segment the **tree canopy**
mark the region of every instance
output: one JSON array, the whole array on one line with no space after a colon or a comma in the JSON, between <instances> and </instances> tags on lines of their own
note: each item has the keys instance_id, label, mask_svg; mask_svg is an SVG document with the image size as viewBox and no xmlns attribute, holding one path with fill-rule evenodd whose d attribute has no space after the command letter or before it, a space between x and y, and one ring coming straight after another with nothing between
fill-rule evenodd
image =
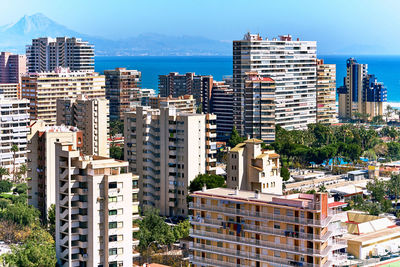
<instances>
[{"instance_id":1,"label":"tree canopy","mask_svg":"<svg viewBox=\"0 0 400 267\"><path fill-rule=\"evenodd\" d=\"M189 188L189 192L193 192L201 190L204 184L208 187L206 188L209 189L220 187L223 187L225 183L225 178L219 175L209 174L200 174L190 183Z\"/></svg>"},{"instance_id":2,"label":"tree canopy","mask_svg":"<svg viewBox=\"0 0 400 267\"><path fill-rule=\"evenodd\" d=\"M237 127L233 126L230 138L228 142L228 145L232 148L236 146L237 144L242 143L245 139L239 135L239 133L236 128Z\"/></svg>"}]
</instances>

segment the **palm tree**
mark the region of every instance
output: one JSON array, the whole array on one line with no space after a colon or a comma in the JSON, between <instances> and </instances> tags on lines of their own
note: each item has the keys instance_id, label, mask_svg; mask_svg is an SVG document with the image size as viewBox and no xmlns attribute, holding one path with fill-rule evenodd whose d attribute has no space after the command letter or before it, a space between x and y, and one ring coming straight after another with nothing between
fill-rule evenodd
<instances>
[{"instance_id":1,"label":"palm tree","mask_svg":"<svg viewBox=\"0 0 400 267\"><path fill-rule=\"evenodd\" d=\"M3 180L3 176L8 175L9 175L9 173L8 169L4 168L5 167L0 167L0 180Z\"/></svg>"},{"instance_id":2,"label":"palm tree","mask_svg":"<svg viewBox=\"0 0 400 267\"><path fill-rule=\"evenodd\" d=\"M24 178L25 178L26 174L28 170L28 168L26 164L22 164L19 168L18 175Z\"/></svg>"},{"instance_id":3,"label":"palm tree","mask_svg":"<svg viewBox=\"0 0 400 267\"><path fill-rule=\"evenodd\" d=\"M13 144L11 148L11 152L13 152L13 181L16 182L16 152L20 151L19 150L18 146L15 144Z\"/></svg>"},{"instance_id":4,"label":"palm tree","mask_svg":"<svg viewBox=\"0 0 400 267\"><path fill-rule=\"evenodd\" d=\"M391 117L394 111L394 108L389 105L387 105L385 114L386 122L387 124L389 119Z\"/></svg>"}]
</instances>

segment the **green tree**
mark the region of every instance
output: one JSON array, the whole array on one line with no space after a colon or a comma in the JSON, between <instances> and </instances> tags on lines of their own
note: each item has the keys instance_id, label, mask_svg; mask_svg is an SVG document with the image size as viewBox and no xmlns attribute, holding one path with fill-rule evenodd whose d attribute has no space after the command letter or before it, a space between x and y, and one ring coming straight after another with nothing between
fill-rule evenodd
<instances>
[{"instance_id":1,"label":"green tree","mask_svg":"<svg viewBox=\"0 0 400 267\"><path fill-rule=\"evenodd\" d=\"M28 185L26 183L22 183L17 185L16 186L13 190L14 194L20 194L18 195L27 194L28 189Z\"/></svg>"},{"instance_id":2,"label":"green tree","mask_svg":"<svg viewBox=\"0 0 400 267\"><path fill-rule=\"evenodd\" d=\"M21 203L15 203L14 205L10 205L5 209L0 212L0 219L11 221L23 226L28 226L35 223L39 221L39 211L32 206Z\"/></svg>"},{"instance_id":3,"label":"green tree","mask_svg":"<svg viewBox=\"0 0 400 267\"><path fill-rule=\"evenodd\" d=\"M116 146L112 144L110 147L110 157L115 159L122 160L123 160L124 156L123 149L121 147L117 146Z\"/></svg>"},{"instance_id":4,"label":"green tree","mask_svg":"<svg viewBox=\"0 0 400 267\"><path fill-rule=\"evenodd\" d=\"M139 251L146 251L148 247L152 242L161 245L167 245L172 244L175 240L174 234L170 226L165 222L163 217L159 216L159 210L153 208L149 208L144 211L143 219L138 222L140 231L136 233L136 236L139 240Z\"/></svg>"},{"instance_id":5,"label":"green tree","mask_svg":"<svg viewBox=\"0 0 400 267\"><path fill-rule=\"evenodd\" d=\"M0 199L0 210L5 209L9 206L10 202L9 200L5 199Z\"/></svg>"},{"instance_id":6,"label":"green tree","mask_svg":"<svg viewBox=\"0 0 400 267\"><path fill-rule=\"evenodd\" d=\"M38 267L36 266L47 267L54 267L57 261L55 247L53 238L44 230L39 227L34 227L31 233L28 237L22 244L15 246L11 246L12 252L5 255L4 258L5 262L11 266Z\"/></svg>"},{"instance_id":7,"label":"green tree","mask_svg":"<svg viewBox=\"0 0 400 267\"><path fill-rule=\"evenodd\" d=\"M189 186L189 192L193 192L201 190L204 184L208 187L206 188L209 189L220 187L224 187L225 181L224 177L218 175L210 174L200 174L193 180L192 180Z\"/></svg>"},{"instance_id":8,"label":"green tree","mask_svg":"<svg viewBox=\"0 0 400 267\"><path fill-rule=\"evenodd\" d=\"M327 192L327 189L326 188L323 184L318 187L318 192L325 193Z\"/></svg>"},{"instance_id":9,"label":"green tree","mask_svg":"<svg viewBox=\"0 0 400 267\"><path fill-rule=\"evenodd\" d=\"M189 221L190 220L185 220L179 223L174 227L173 226L173 231L175 239L175 240L179 240L183 238L185 238L189 236L189 230L191 229L191 225Z\"/></svg>"},{"instance_id":10,"label":"green tree","mask_svg":"<svg viewBox=\"0 0 400 267\"><path fill-rule=\"evenodd\" d=\"M12 188L13 184L10 182L6 180L2 180L1 182L0 180L0 193L3 193L10 192Z\"/></svg>"},{"instance_id":11,"label":"green tree","mask_svg":"<svg viewBox=\"0 0 400 267\"><path fill-rule=\"evenodd\" d=\"M383 116L381 115L376 115L378 116L374 116L371 121L373 124L380 124L384 123Z\"/></svg>"},{"instance_id":12,"label":"green tree","mask_svg":"<svg viewBox=\"0 0 400 267\"><path fill-rule=\"evenodd\" d=\"M55 237L55 230L56 214L56 210L55 204L51 204L51 205L48 210L47 215L47 227L48 231L54 239Z\"/></svg>"},{"instance_id":13,"label":"green tree","mask_svg":"<svg viewBox=\"0 0 400 267\"><path fill-rule=\"evenodd\" d=\"M228 142L228 145L232 148L234 148L237 144L242 143L245 139L239 135L239 133L234 125L233 127L230 138Z\"/></svg>"},{"instance_id":14,"label":"green tree","mask_svg":"<svg viewBox=\"0 0 400 267\"><path fill-rule=\"evenodd\" d=\"M392 174L390 180L388 181L389 193L393 194L395 196L395 200L396 204L397 204L400 193L400 174Z\"/></svg>"},{"instance_id":15,"label":"green tree","mask_svg":"<svg viewBox=\"0 0 400 267\"><path fill-rule=\"evenodd\" d=\"M110 122L110 136L114 136L118 134L122 134L123 136L124 130L124 125L122 121L120 120L113 120L111 121Z\"/></svg>"},{"instance_id":16,"label":"green tree","mask_svg":"<svg viewBox=\"0 0 400 267\"><path fill-rule=\"evenodd\" d=\"M386 193L386 185L384 181L379 181L381 180L374 179L374 181L372 182L368 182L367 185L367 190L371 193L372 199L376 201L378 203L382 203L385 197Z\"/></svg>"},{"instance_id":17,"label":"green tree","mask_svg":"<svg viewBox=\"0 0 400 267\"><path fill-rule=\"evenodd\" d=\"M9 171L5 168L4 167L0 167L0 180L3 180L3 176L9 175Z\"/></svg>"},{"instance_id":18,"label":"green tree","mask_svg":"<svg viewBox=\"0 0 400 267\"><path fill-rule=\"evenodd\" d=\"M389 157L392 159L396 160L400 158L400 144L396 142L391 142L387 143L388 150L387 152Z\"/></svg>"},{"instance_id":19,"label":"green tree","mask_svg":"<svg viewBox=\"0 0 400 267\"><path fill-rule=\"evenodd\" d=\"M197 106L196 111L196 113L201 114L203 110L202 103L201 103Z\"/></svg>"},{"instance_id":20,"label":"green tree","mask_svg":"<svg viewBox=\"0 0 400 267\"><path fill-rule=\"evenodd\" d=\"M290 178L290 173L289 169L285 166L282 166L280 172L280 176L282 177L283 181L288 181Z\"/></svg>"}]
</instances>

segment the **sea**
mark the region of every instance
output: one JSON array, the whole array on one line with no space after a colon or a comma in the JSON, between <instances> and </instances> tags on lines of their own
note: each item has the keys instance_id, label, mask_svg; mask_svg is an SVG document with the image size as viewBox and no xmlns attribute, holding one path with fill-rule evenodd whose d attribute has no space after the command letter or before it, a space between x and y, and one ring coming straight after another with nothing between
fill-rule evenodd
<instances>
[{"instance_id":1,"label":"sea","mask_svg":"<svg viewBox=\"0 0 400 267\"><path fill-rule=\"evenodd\" d=\"M200 75L212 75L215 80L222 80L223 76L232 76L232 56L164 56L160 57L152 56L126 56L104 57L97 56L95 59L95 68L97 72L103 73L104 70L111 69L118 67L125 67L128 69L136 69L142 72L142 88L150 88L158 90L158 75L174 72L184 73L189 72L194 72ZM378 81L383 82L388 91L388 102L400 103L400 56L375 56L361 55L357 56L345 55L320 55L317 57L323 59L326 64L336 64L337 76L337 87L341 86L346 73L346 60L353 56L359 63L368 64L368 73L373 74L377 77Z\"/></svg>"}]
</instances>

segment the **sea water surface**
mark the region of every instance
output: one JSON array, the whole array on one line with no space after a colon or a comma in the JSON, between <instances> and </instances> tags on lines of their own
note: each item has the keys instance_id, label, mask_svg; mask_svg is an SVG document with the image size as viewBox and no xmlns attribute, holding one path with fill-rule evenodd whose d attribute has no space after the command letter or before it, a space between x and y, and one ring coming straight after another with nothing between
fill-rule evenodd
<instances>
[{"instance_id":1,"label":"sea water surface","mask_svg":"<svg viewBox=\"0 0 400 267\"><path fill-rule=\"evenodd\" d=\"M142 72L142 88L152 88L158 90L158 75L174 72L184 73L189 72L194 72L201 75L213 75L215 80L222 80L223 76L232 75L232 56L196 56L164 57L145 56L141 57L133 57L120 56L116 57L95 57L95 67L96 71L101 73L107 69L113 69L117 67L125 67L128 69L136 69ZM400 102L400 56L372 56L362 55L358 56L344 55L319 55L318 58L324 59L325 63L332 64L336 64L337 72L337 87L341 86L346 73L346 60L352 56L360 63L364 63L368 64L368 73L375 74L379 81L384 83L388 91L388 102Z\"/></svg>"}]
</instances>

